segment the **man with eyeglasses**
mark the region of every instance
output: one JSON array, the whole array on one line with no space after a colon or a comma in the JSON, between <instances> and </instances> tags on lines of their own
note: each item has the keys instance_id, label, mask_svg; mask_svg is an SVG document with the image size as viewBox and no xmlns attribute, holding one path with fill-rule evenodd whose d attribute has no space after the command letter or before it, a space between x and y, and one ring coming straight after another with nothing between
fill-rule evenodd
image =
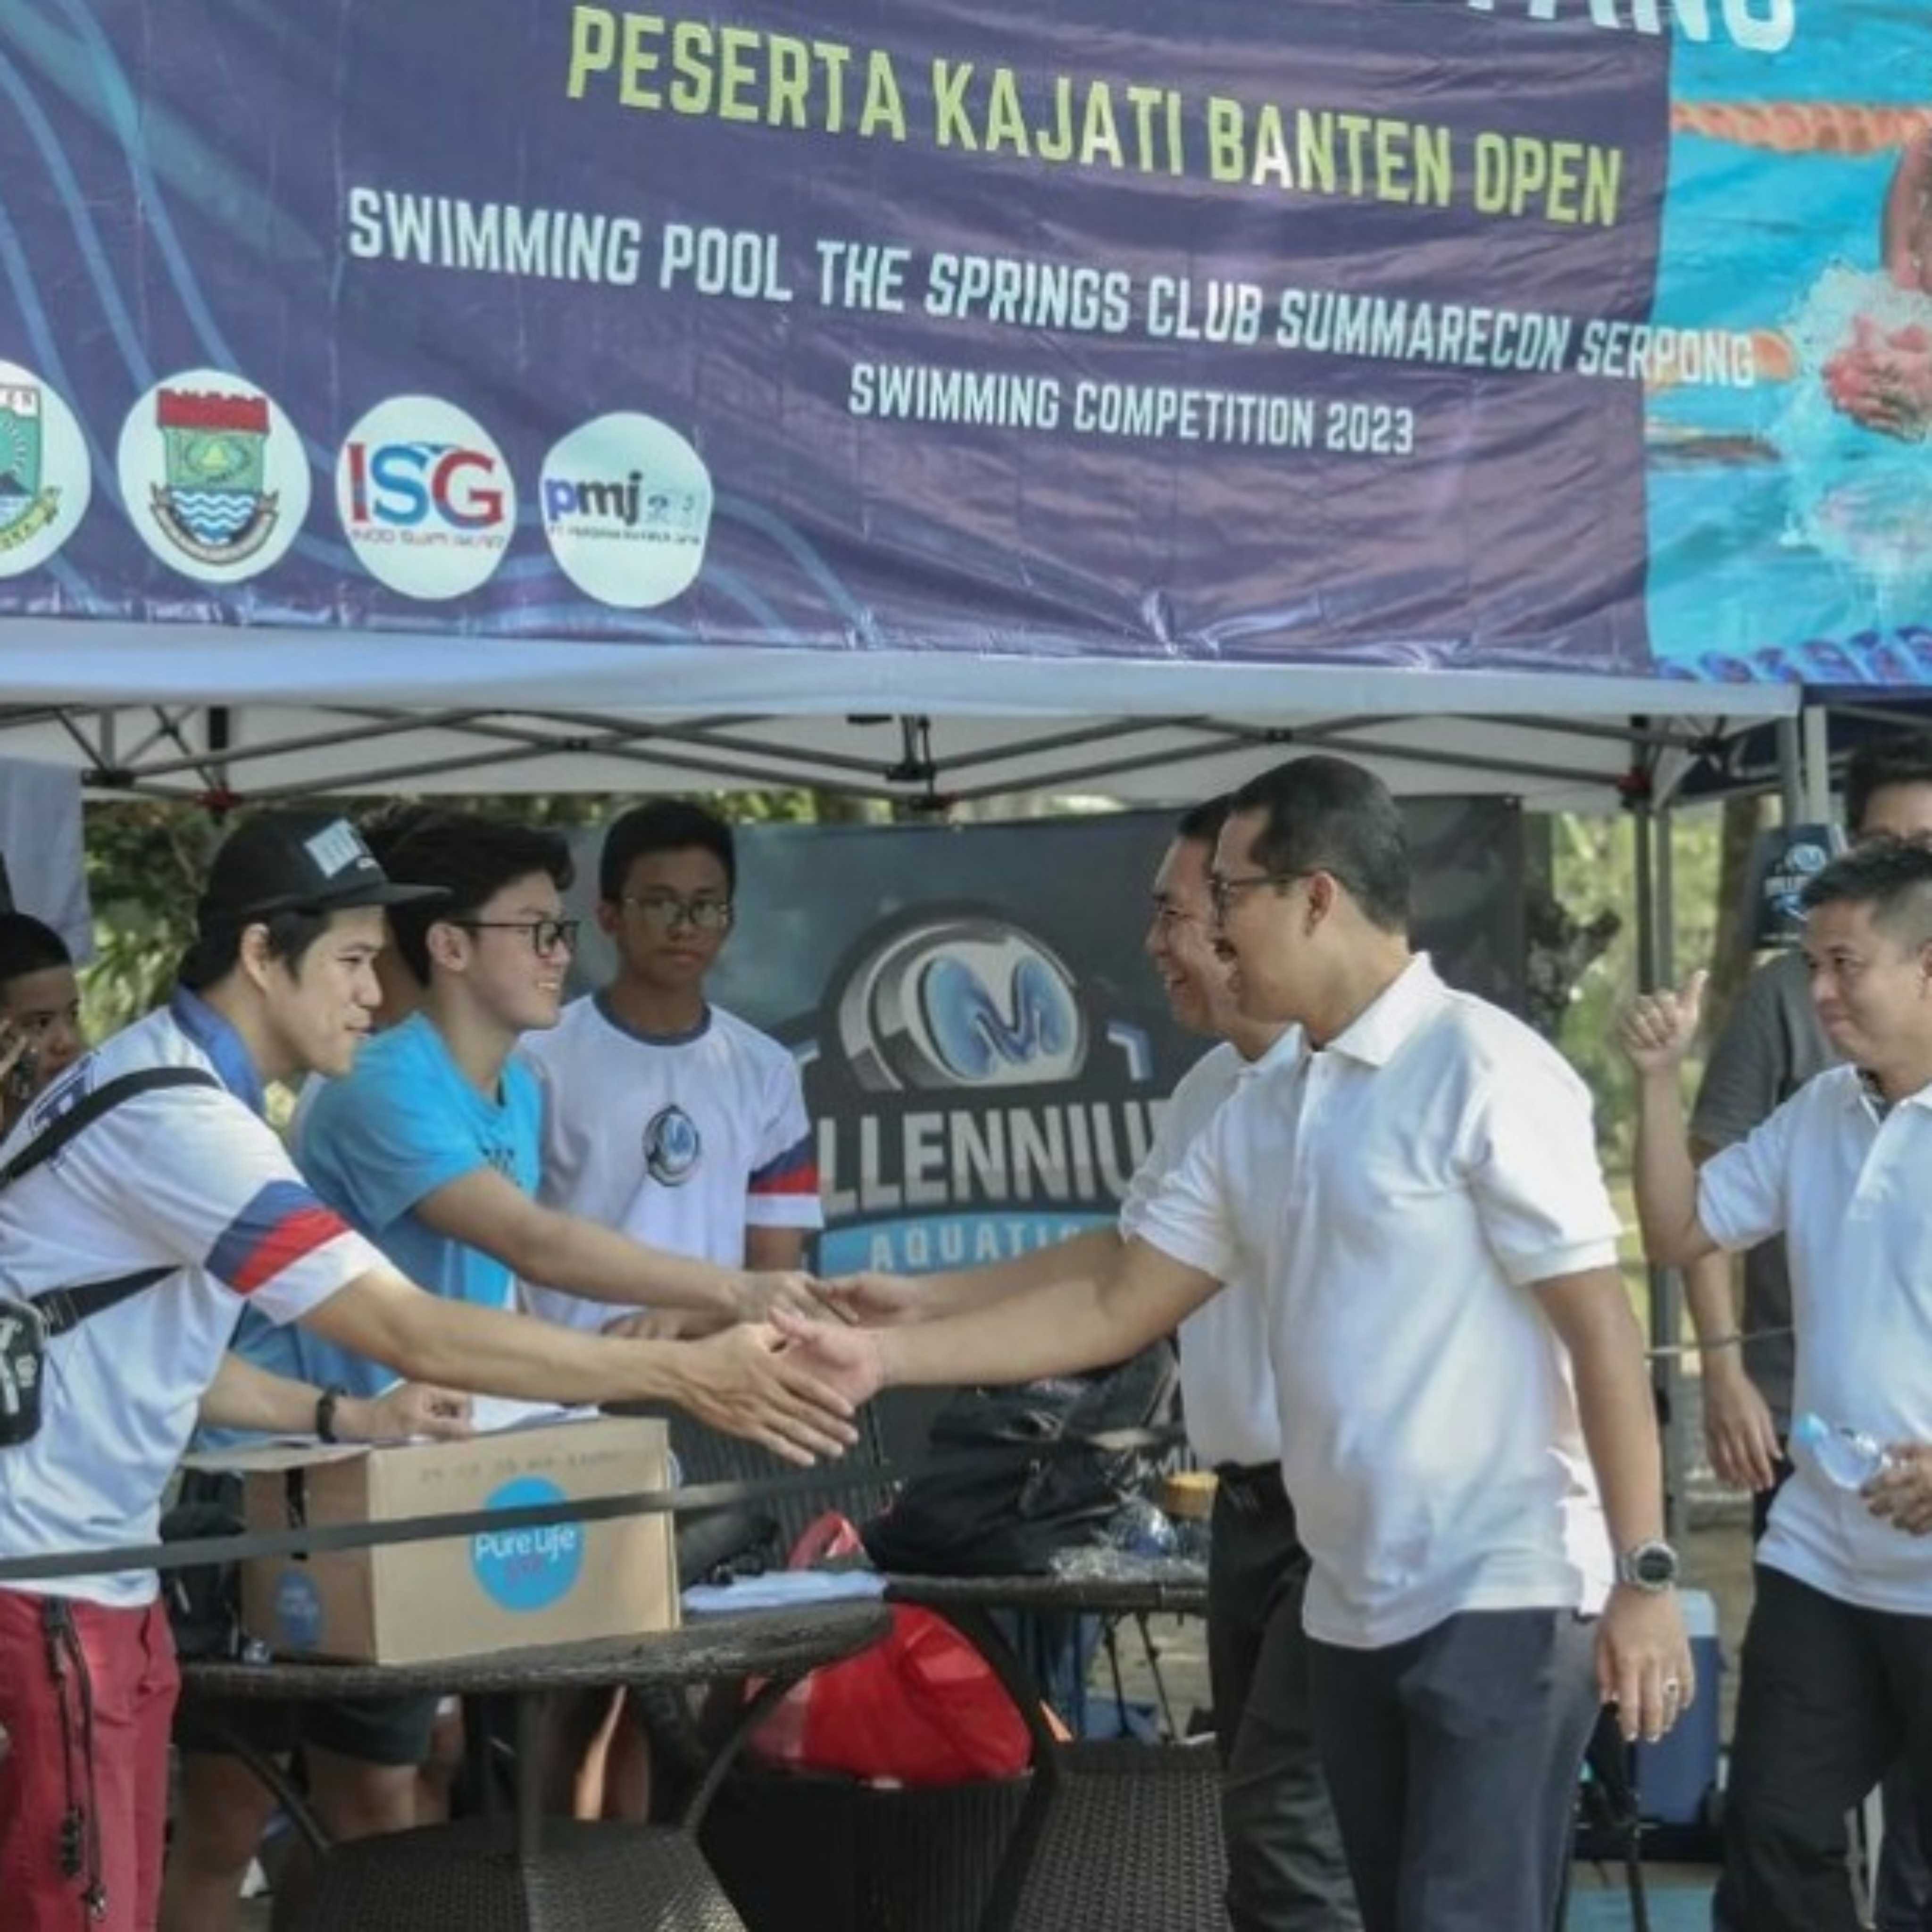
<instances>
[{"instance_id":1,"label":"man with eyeglasses","mask_svg":"<svg viewBox=\"0 0 1932 1932\"><path fill-rule=\"evenodd\" d=\"M707 999L704 982L733 925L736 858L730 826L696 804L662 799L629 809L610 826L600 852L597 920L616 950L617 972L608 987L570 1004L555 1028L526 1038L524 1048L545 1092L542 1198L550 1204L670 1251L731 1268L787 1271L800 1267L806 1235L823 1226L814 1149L796 1062L781 1044ZM613 1311L540 1274L530 1277L525 1298L531 1312L580 1328L607 1326Z\"/></svg>"},{"instance_id":2,"label":"man with eyeglasses","mask_svg":"<svg viewBox=\"0 0 1932 1932\"><path fill-rule=\"evenodd\" d=\"M1617 1225L1598 1162L1588 1089L1547 1044L1500 1009L1445 986L1408 941L1411 861L1396 804L1372 772L1332 757L1284 764L1237 791L1216 848L1214 900L1238 1009L1246 1018L1300 1026L1308 1049L1226 1098L1144 1209L1112 1268L956 1318L880 1329L777 1322L801 1355L857 1400L890 1384L1029 1380L1123 1358L1246 1276L1264 1298L1284 1479L1311 1564L1304 1603L1310 1713L1366 1932L1540 1932L1554 1922L1581 1761L1602 1700L1615 1700L1626 1736L1660 1737L1694 1694L1693 1668L1662 1531L1662 1468L1642 1342L1618 1269Z\"/></svg>"}]
</instances>

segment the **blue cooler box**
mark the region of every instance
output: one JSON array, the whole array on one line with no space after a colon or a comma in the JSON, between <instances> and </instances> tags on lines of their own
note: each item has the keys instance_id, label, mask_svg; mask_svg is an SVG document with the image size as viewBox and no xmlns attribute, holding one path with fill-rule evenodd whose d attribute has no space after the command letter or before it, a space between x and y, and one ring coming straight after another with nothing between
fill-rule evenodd
<instances>
[{"instance_id":1,"label":"blue cooler box","mask_svg":"<svg viewBox=\"0 0 1932 1932\"><path fill-rule=\"evenodd\" d=\"M1693 1825L1700 1821L1706 1794L1717 1783L1720 1750L1720 1679L1723 1669L1715 1601L1707 1592L1688 1588L1680 1592L1680 1600L1691 1646L1697 1680L1696 1702L1663 1740L1655 1744L1639 1743L1635 1751L1635 1766L1641 1813L1645 1820L1670 1825Z\"/></svg>"}]
</instances>

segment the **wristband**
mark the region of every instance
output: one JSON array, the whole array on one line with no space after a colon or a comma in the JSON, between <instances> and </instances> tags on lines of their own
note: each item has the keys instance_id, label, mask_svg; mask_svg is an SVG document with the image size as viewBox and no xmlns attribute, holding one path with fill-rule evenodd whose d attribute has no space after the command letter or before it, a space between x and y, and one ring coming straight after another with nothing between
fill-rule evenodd
<instances>
[{"instance_id":1,"label":"wristband","mask_svg":"<svg viewBox=\"0 0 1932 1932\"><path fill-rule=\"evenodd\" d=\"M332 1444L339 1441L334 1426L338 1406L349 1394L345 1388L338 1384L326 1388L317 1400L315 1412L315 1434L322 1442Z\"/></svg>"}]
</instances>

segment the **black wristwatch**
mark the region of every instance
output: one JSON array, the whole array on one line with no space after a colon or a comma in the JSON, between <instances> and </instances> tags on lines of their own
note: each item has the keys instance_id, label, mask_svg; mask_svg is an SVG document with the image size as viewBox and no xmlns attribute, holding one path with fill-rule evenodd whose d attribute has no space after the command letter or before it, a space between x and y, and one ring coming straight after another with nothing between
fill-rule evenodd
<instances>
[{"instance_id":1,"label":"black wristwatch","mask_svg":"<svg viewBox=\"0 0 1932 1932\"><path fill-rule=\"evenodd\" d=\"M1617 1563L1618 1582L1643 1592L1658 1594L1672 1587L1678 1580L1680 1565L1677 1552L1669 1543L1651 1539L1622 1554Z\"/></svg>"},{"instance_id":2,"label":"black wristwatch","mask_svg":"<svg viewBox=\"0 0 1932 1932\"><path fill-rule=\"evenodd\" d=\"M324 1443L333 1444L340 1441L334 1427L336 1412L339 1404L349 1394L345 1387L338 1384L326 1388L316 1401L314 1420L316 1436Z\"/></svg>"}]
</instances>

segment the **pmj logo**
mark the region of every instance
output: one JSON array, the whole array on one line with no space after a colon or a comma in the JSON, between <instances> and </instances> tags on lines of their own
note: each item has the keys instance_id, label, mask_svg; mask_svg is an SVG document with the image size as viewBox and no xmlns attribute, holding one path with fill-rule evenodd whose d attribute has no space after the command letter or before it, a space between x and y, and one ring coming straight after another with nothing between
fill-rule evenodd
<instances>
[{"instance_id":1,"label":"pmj logo","mask_svg":"<svg viewBox=\"0 0 1932 1932\"><path fill-rule=\"evenodd\" d=\"M667 424L638 412L614 412L581 425L552 448L542 466L540 499L546 532L559 566L581 591L600 602L626 608L646 608L668 602L694 583L703 564L714 496L709 470L691 444Z\"/></svg>"},{"instance_id":2,"label":"pmj logo","mask_svg":"<svg viewBox=\"0 0 1932 1932\"><path fill-rule=\"evenodd\" d=\"M870 1090L1022 1086L1073 1081L1085 1064L1089 1031L1071 970L1042 941L1018 926L990 916L964 916L923 923L902 931L862 962L844 987L837 1013L841 1044L857 1084Z\"/></svg>"}]
</instances>

